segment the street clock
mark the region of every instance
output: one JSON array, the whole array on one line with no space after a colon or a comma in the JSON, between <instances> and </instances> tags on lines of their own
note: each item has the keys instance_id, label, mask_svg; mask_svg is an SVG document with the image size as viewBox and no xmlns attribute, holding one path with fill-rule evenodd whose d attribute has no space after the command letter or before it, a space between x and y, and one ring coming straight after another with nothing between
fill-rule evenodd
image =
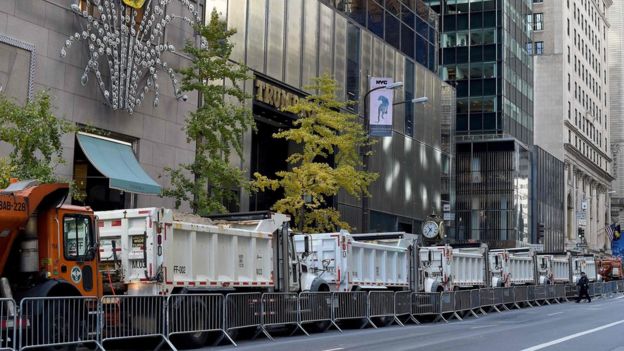
<instances>
[{"instance_id":1,"label":"street clock","mask_svg":"<svg viewBox=\"0 0 624 351\"><path fill-rule=\"evenodd\" d=\"M437 221L431 220L429 220L423 223L422 230L423 236L426 238L431 239L435 238L439 233L439 225Z\"/></svg>"}]
</instances>

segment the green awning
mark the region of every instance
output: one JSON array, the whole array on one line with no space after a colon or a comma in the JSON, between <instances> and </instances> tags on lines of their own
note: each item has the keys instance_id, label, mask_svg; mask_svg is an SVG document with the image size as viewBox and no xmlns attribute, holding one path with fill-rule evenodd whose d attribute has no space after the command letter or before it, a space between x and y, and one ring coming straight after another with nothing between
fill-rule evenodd
<instances>
[{"instance_id":1,"label":"green awning","mask_svg":"<svg viewBox=\"0 0 624 351\"><path fill-rule=\"evenodd\" d=\"M159 195L161 192L161 188L145 171L139 163L132 149L131 144L83 133L78 133L77 138L81 148L91 164L101 173L109 179L109 187L115 189L132 193Z\"/></svg>"}]
</instances>

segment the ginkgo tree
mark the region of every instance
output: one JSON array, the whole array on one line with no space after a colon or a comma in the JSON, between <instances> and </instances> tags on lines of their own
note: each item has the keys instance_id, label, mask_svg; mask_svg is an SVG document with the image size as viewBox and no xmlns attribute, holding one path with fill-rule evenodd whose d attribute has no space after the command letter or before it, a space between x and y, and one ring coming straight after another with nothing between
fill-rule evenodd
<instances>
[{"instance_id":1,"label":"ginkgo tree","mask_svg":"<svg viewBox=\"0 0 624 351\"><path fill-rule=\"evenodd\" d=\"M187 202L194 213L202 215L227 212L225 203L238 202L236 190L248 185L248 178L244 172L230 163L230 157L234 151L242 159L242 143L244 134L254 126L253 117L249 108L245 107L245 101L248 97L242 87L242 83L250 78L247 67L230 61L233 45L230 39L237 31L228 28L226 23L214 9L207 24L195 24L195 30L200 38L201 45L197 46L193 43L188 43L183 51L191 58L191 65L181 70L183 91L195 91L199 93L200 106L188 116L185 127L187 141L195 143L195 156L192 162L165 169L171 180L171 186L163 191L162 195L174 198L176 207L180 207L183 202Z\"/></svg>"},{"instance_id":2,"label":"ginkgo tree","mask_svg":"<svg viewBox=\"0 0 624 351\"><path fill-rule=\"evenodd\" d=\"M358 116L346 110L350 103L338 100L337 94L339 87L336 81L330 76L326 74L315 79L307 89L318 93L307 96L283 110L298 116L292 128L279 131L272 137L289 141L301 145L301 151L293 153L286 160L290 166L289 170L279 171L274 175L263 175L256 172L251 183L254 191L262 191L283 189L284 196L273 205L272 210L289 214L301 222L302 231L308 233L334 231L338 229L351 229L341 217L340 213L327 202L342 190L355 197L369 196L368 186L378 178L378 174L362 170L361 148L369 146L371 142Z\"/></svg>"}]
</instances>

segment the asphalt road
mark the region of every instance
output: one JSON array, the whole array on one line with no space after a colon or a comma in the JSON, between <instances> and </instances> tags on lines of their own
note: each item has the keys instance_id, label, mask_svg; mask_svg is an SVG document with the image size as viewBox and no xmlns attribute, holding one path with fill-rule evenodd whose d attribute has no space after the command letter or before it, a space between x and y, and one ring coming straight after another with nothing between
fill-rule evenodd
<instances>
[{"instance_id":1,"label":"asphalt road","mask_svg":"<svg viewBox=\"0 0 624 351\"><path fill-rule=\"evenodd\" d=\"M389 351L418 350L434 351L449 350L456 351L485 350L510 351L514 350L531 351L543 350L624 351L624 296L620 295L616 298L594 300L590 303L569 303L488 314L477 319L473 317L468 318L463 321L453 321L447 324L442 323L417 325L411 325L404 327L395 326L377 329L345 330L342 334L334 330L310 336L277 337L275 343L265 339L239 342L239 347L224 346L208 349L212 350L297 351L316 351L379 350Z\"/></svg>"}]
</instances>

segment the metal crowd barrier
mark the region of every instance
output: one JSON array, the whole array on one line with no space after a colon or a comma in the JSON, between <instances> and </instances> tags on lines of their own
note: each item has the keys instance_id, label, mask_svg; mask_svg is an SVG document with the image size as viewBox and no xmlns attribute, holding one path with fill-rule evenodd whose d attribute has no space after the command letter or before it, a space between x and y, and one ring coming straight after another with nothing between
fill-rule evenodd
<instances>
[{"instance_id":1,"label":"metal crowd barrier","mask_svg":"<svg viewBox=\"0 0 624 351\"><path fill-rule=\"evenodd\" d=\"M513 287L504 287L500 289L502 289L503 303L506 307L510 306L520 308L516 303L515 297L514 293L515 291Z\"/></svg>"},{"instance_id":2,"label":"metal crowd barrier","mask_svg":"<svg viewBox=\"0 0 624 351\"><path fill-rule=\"evenodd\" d=\"M317 325L322 327L320 331L324 331L330 328L332 325L341 331L339 327L334 323L332 315L332 307L333 297L331 292L301 292L299 295L299 305L300 323L303 325L310 323L317 323Z\"/></svg>"},{"instance_id":3,"label":"metal crowd barrier","mask_svg":"<svg viewBox=\"0 0 624 351\"><path fill-rule=\"evenodd\" d=\"M358 319L365 320L375 328L378 328L373 324L372 324L368 318L368 293L363 291L356 292L334 292L331 299L334 301L333 310L333 317L334 322L345 320L351 320Z\"/></svg>"},{"instance_id":4,"label":"metal crowd barrier","mask_svg":"<svg viewBox=\"0 0 624 351\"><path fill-rule=\"evenodd\" d=\"M309 335L300 323L299 312L299 303L298 294L294 293L264 293L262 296L262 328L266 328L267 326L286 325L294 325L295 327L292 334L298 329L302 330L304 334ZM268 335L270 340L272 338Z\"/></svg>"},{"instance_id":5,"label":"metal crowd barrier","mask_svg":"<svg viewBox=\"0 0 624 351\"><path fill-rule=\"evenodd\" d=\"M448 317L462 319L458 312L478 316L475 311L486 314L485 309L490 308L500 312L499 308L518 307L535 304L566 301L570 298L576 298L578 293L576 285L555 285L521 286L501 288L487 288L437 293L413 293L409 291L334 292L269 293L196 294L161 296L106 296L102 298L78 297L24 298L18 307L12 299L0 299L0 350L19 350L40 347L56 347L68 345L90 344L102 349L104 343L111 340L150 337L159 337L175 351L169 337L176 335L222 332L231 343L236 345L228 332L243 328L255 328L257 333L263 333L272 340L265 327L290 324L308 334L302 324L316 323L322 332L333 325L339 330L337 322L347 320L359 320L376 328L378 319L384 324L395 322L402 326L410 320L417 323L420 316L435 316L437 320L447 321ZM611 296L624 290L624 281L595 282L589 285L589 293L594 296Z\"/></svg>"},{"instance_id":6,"label":"metal crowd barrier","mask_svg":"<svg viewBox=\"0 0 624 351\"><path fill-rule=\"evenodd\" d=\"M479 298L481 306L482 311L485 312L484 308L489 309L493 309L498 312L501 312L497 307L494 289L490 288L482 288L478 290L479 292Z\"/></svg>"},{"instance_id":7,"label":"metal crowd barrier","mask_svg":"<svg viewBox=\"0 0 624 351\"><path fill-rule=\"evenodd\" d=\"M509 309L506 304L505 290L503 290L507 288L493 288L494 300L494 305L508 311Z\"/></svg>"},{"instance_id":8,"label":"metal crowd barrier","mask_svg":"<svg viewBox=\"0 0 624 351\"><path fill-rule=\"evenodd\" d=\"M86 297L47 297L45 298L25 298L21 300L19 309L20 315L19 339L20 350L32 348L47 347L56 347L68 345L92 344L101 349L98 320L98 298ZM22 327L25 322L27 327Z\"/></svg>"},{"instance_id":9,"label":"metal crowd barrier","mask_svg":"<svg viewBox=\"0 0 624 351\"><path fill-rule=\"evenodd\" d=\"M16 342L17 318L17 307L14 300L5 298L1 298L0 301L0 350L13 350L17 348Z\"/></svg>"},{"instance_id":10,"label":"metal crowd barrier","mask_svg":"<svg viewBox=\"0 0 624 351\"><path fill-rule=\"evenodd\" d=\"M557 295L556 286L554 285L547 285L546 287L547 293L547 297L549 301L556 303L560 303L559 298Z\"/></svg>"},{"instance_id":11,"label":"metal crowd barrier","mask_svg":"<svg viewBox=\"0 0 624 351\"><path fill-rule=\"evenodd\" d=\"M372 319L373 318L386 318L390 323L382 323L389 325L394 321L394 303L395 305L394 296L394 292L390 291L370 291L368 297L368 319L370 323L374 326L376 326Z\"/></svg>"},{"instance_id":12,"label":"metal crowd barrier","mask_svg":"<svg viewBox=\"0 0 624 351\"><path fill-rule=\"evenodd\" d=\"M417 324L421 324L412 316L412 303L413 295L411 291L400 291L395 293L394 298L394 318L397 324L404 326L409 320Z\"/></svg>"},{"instance_id":13,"label":"metal crowd barrier","mask_svg":"<svg viewBox=\"0 0 624 351\"><path fill-rule=\"evenodd\" d=\"M483 314L485 315L487 313L482 309L480 292L478 289L472 289L474 290L470 290L470 302L471 310L475 316L475 318L479 316L473 311L477 310Z\"/></svg>"},{"instance_id":14,"label":"metal crowd barrier","mask_svg":"<svg viewBox=\"0 0 624 351\"><path fill-rule=\"evenodd\" d=\"M170 340L172 335L191 334L213 332L221 332L230 343L237 345L226 332L224 326L224 296L220 294L178 294L176 295L170 295L167 300L168 314L167 332L166 335Z\"/></svg>"},{"instance_id":15,"label":"metal crowd barrier","mask_svg":"<svg viewBox=\"0 0 624 351\"><path fill-rule=\"evenodd\" d=\"M576 298L578 295L578 288L574 285L565 285L565 294L566 300L572 299L576 299Z\"/></svg>"},{"instance_id":16,"label":"metal crowd barrier","mask_svg":"<svg viewBox=\"0 0 624 351\"><path fill-rule=\"evenodd\" d=\"M100 301L101 311L103 315L102 336L102 345L107 341L118 339L125 339L149 337L158 337L162 338L162 342L167 344L174 350L176 349L166 336L167 302L167 296L106 296L102 297Z\"/></svg>"},{"instance_id":17,"label":"metal crowd barrier","mask_svg":"<svg viewBox=\"0 0 624 351\"><path fill-rule=\"evenodd\" d=\"M533 307L529 299L529 286L517 286L513 288L514 290L514 297L515 305L519 308L521 303L530 307Z\"/></svg>"},{"instance_id":18,"label":"metal crowd barrier","mask_svg":"<svg viewBox=\"0 0 624 351\"><path fill-rule=\"evenodd\" d=\"M535 286L534 293L534 302L539 306L541 306L540 301L546 304L550 304L548 301L548 295L547 286L541 285L537 285L539 286Z\"/></svg>"},{"instance_id":19,"label":"metal crowd barrier","mask_svg":"<svg viewBox=\"0 0 624 351\"><path fill-rule=\"evenodd\" d=\"M232 293L226 295L225 302L225 327L226 333L237 329L254 328L259 329L269 337L270 337L264 328L262 328L262 297L261 293Z\"/></svg>"},{"instance_id":20,"label":"metal crowd barrier","mask_svg":"<svg viewBox=\"0 0 624 351\"><path fill-rule=\"evenodd\" d=\"M441 307L440 301L441 295L440 293L413 293L412 298L412 314L416 320L418 316L439 316L441 313L440 307Z\"/></svg>"}]
</instances>

